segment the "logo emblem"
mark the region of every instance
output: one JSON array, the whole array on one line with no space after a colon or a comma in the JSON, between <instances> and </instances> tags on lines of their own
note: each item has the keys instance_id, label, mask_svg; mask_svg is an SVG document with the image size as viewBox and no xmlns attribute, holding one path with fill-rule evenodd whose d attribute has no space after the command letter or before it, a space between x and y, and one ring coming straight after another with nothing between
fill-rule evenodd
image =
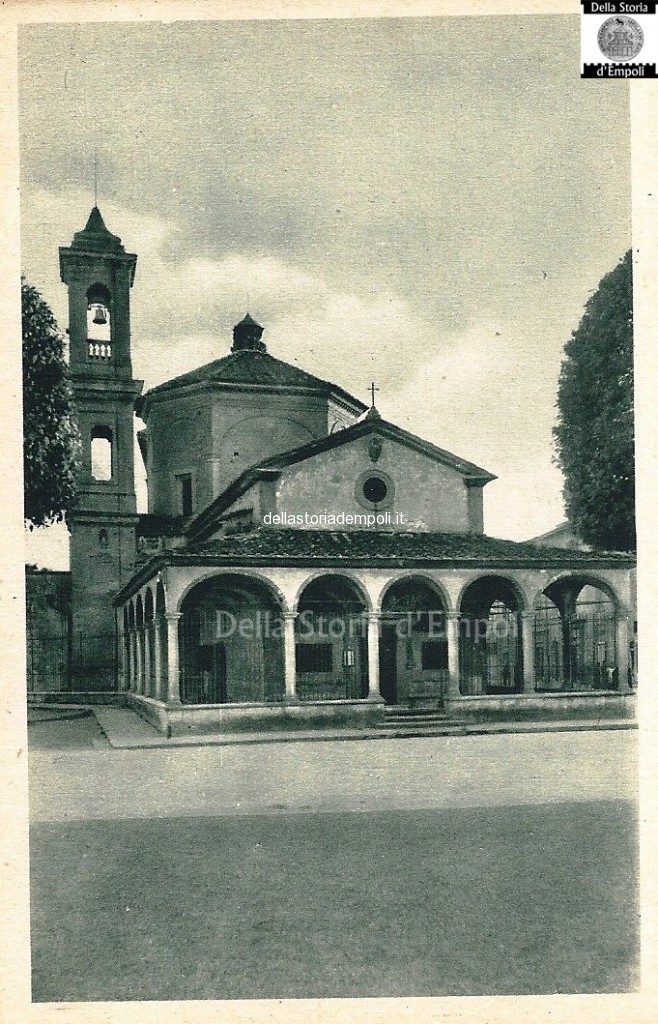
<instances>
[{"instance_id":1,"label":"logo emblem","mask_svg":"<svg viewBox=\"0 0 658 1024\"><path fill-rule=\"evenodd\" d=\"M627 16L616 16L608 19L600 26L597 39L600 50L608 59L618 62L631 60L637 56L642 48L644 41L644 36L641 26L633 19Z\"/></svg>"}]
</instances>

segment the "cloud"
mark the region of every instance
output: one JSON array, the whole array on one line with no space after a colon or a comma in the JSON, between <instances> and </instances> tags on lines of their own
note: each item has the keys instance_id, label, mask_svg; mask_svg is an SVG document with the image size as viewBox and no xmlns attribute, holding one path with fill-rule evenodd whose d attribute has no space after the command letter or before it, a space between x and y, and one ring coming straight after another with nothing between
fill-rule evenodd
<instances>
[{"instance_id":1,"label":"cloud","mask_svg":"<svg viewBox=\"0 0 658 1024\"><path fill-rule=\"evenodd\" d=\"M127 249L138 253L137 274L131 297L133 367L149 387L227 353L232 341L231 328L249 309L266 327L265 339L273 355L302 365L322 377L330 377L364 394L373 371L385 383L406 379L410 367L427 346L428 326L401 296L387 292L356 293L336 290L328 279L268 254L253 256L237 253L214 259L207 257L170 260L166 254L177 231L176 225L107 201L101 209L108 228L121 236ZM34 191L23 211L23 266L30 279L43 290L61 324L67 323L66 290L58 280L57 245L68 244L74 232L85 225L90 202L83 192Z\"/></svg>"},{"instance_id":2,"label":"cloud","mask_svg":"<svg viewBox=\"0 0 658 1024\"><path fill-rule=\"evenodd\" d=\"M486 488L487 528L495 534L520 538L551 527L561 518L560 475L551 463L551 425L561 346L568 320L546 324L539 319L520 328L518 321L493 319L472 324L460 332L448 331L392 290L341 291L328 279L269 254L253 256L236 253L215 260L207 256L170 260L169 254L178 226L110 202L102 204L107 227L121 236L128 250L138 252L138 269L132 297L133 372L150 387L228 353L232 327L248 308L264 324L269 352L349 389L365 401L371 379L380 387L376 400L384 416L428 439L497 473L502 479ZM24 208L24 266L28 275L43 291L63 325L67 320L65 287L58 282L56 253L86 221L90 201L83 193L37 190ZM138 487L144 503L143 471L138 459Z\"/></svg>"}]
</instances>

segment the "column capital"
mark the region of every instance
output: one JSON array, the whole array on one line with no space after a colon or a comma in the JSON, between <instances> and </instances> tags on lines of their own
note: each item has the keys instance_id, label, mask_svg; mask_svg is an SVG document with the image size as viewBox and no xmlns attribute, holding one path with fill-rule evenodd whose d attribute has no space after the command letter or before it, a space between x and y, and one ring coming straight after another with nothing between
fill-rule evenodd
<instances>
[{"instance_id":1,"label":"column capital","mask_svg":"<svg viewBox=\"0 0 658 1024\"><path fill-rule=\"evenodd\" d=\"M284 621L290 621L294 622L299 614L297 611L286 610L281 613L281 617Z\"/></svg>"},{"instance_id":2,"label":"column capital","mask_svg":"<svg viewBox=\"0 0 658 1024\"><path fill-rule=\"evenodd\" d=\"M367 621L370 623L377 623L381 621L383 614L381 611L368 611L366 614Z\"/></svg>"},{"instance_id":3,"label":"column capital","mask_svg":"<svg viewBox=\"0 0 658 1024\"><path fill-rule=\"evenodd\" d=\"M183 617L183 613L179 612L165 611L164 615L165 619L169 622L177 622Z\"/></svg>"},{"instance_id":4,"label":"column capital","mask_svg":"<svg viewBox=\"0 0 658 1024\"><path fill-rule=\"evenodd\" d=\"M536 613L535 609L524 609L520 614L524 620L528 621L532 621L535 619Z\"/></svg>"},{"instance_id":5,"label":"column capital","mask_svg":"<svg viewBox=\"0 0 658 1024\"><path fill-rule=\"evenodd\" d=\"M461 612L453 610L444 612L445 619L448 621L459 621L461 618Z\"/></svg>"}]
</instances>

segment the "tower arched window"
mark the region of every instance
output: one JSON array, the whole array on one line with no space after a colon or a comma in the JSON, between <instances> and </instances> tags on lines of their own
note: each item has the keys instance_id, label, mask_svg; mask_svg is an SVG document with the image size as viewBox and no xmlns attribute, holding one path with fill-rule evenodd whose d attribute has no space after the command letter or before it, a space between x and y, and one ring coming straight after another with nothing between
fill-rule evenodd
<instances>
[{"instance_id":1,"label":"tower arched window","mask_svg":"<svg viewBox=\"0 0 658 1024\"><path fill-rule=\"evenodd\" d=\"M101 481L108 481L112 479L113 472L112 459L112 431L106 426L95 426L91 432L91 474L94 480Z\"/></svg>"},{"instance_id":2,"label":"tower arched window","mask_svg":"<svg viewBox=\"0 0 658 1024\"><path fill-rule=\"evenodd\" d=\"M87 290L87 335L88 357L93 360L108 361L112 356L111 333L111 298L109 290L103 284L95 284Z\"/></svg>"}]
</instances>

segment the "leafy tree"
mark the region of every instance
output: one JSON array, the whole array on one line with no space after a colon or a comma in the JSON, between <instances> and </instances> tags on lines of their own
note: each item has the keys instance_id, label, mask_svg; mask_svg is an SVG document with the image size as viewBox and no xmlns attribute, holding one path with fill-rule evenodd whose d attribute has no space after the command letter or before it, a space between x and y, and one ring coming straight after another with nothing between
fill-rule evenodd
<instances>
[{"instance_id":1,"label":"leafy tree","mask_svg":"<svg viewBox=\"0 0 658 1024\"><path fill-rule=\"evenodd\" d=\"M64 343L51 310L35 287L21 279L22 326L24 461L24 511L26 524L30 529L63 520L72 503L75 492L75 473L79 445L77 430L72 418L72 399L64 353Z\"/></svg>"},{"instance_id":2,"label":"leafy tree","mask_svg":"<svg viewBox=\"0 0 658 1024\"><path fill-rule=\"evenodd\" d=\"M634 463L632 259L630 250L612 271L605 276L587 303L580 324L566 344L558 391L558 423L554 431L558 462L566 476L564 492L567 515L581 539L593 546L609 550L633 550L635 546L635 488Z\"/></svg>"}]
</instances>

